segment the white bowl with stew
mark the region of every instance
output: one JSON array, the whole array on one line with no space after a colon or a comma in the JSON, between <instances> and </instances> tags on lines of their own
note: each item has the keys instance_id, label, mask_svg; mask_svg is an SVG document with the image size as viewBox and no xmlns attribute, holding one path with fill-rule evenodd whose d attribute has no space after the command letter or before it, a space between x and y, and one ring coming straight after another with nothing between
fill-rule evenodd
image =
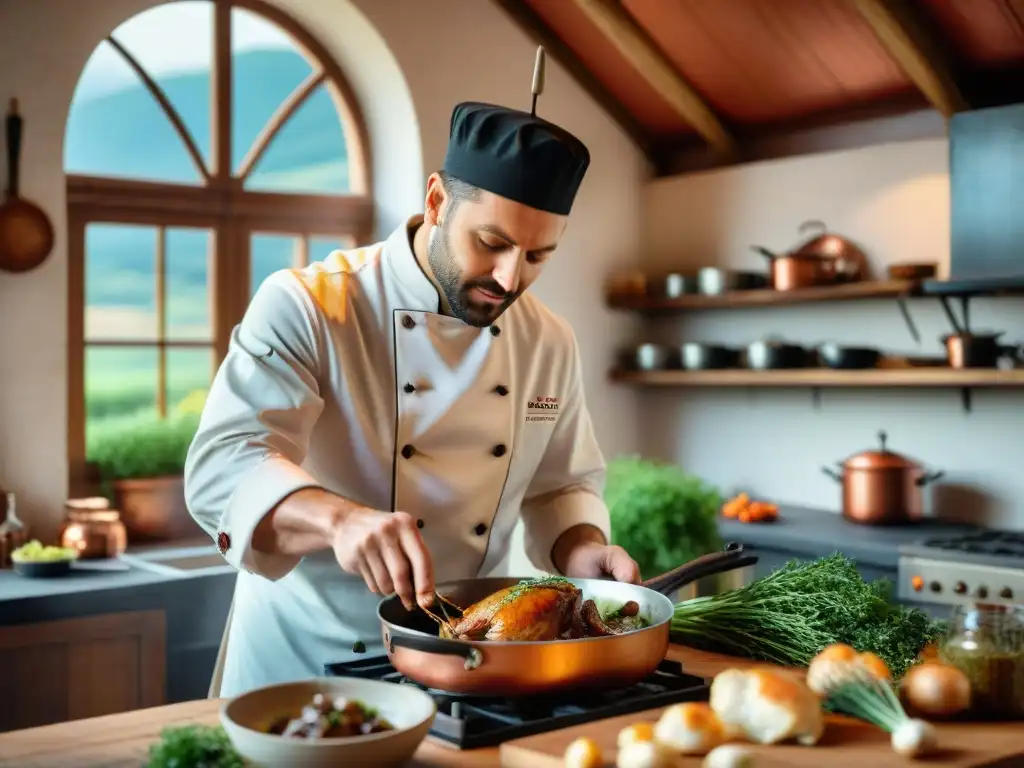
<instances>
[{"instance_id":1,"label":"white bowl with stew","mask_svg":"<svg viewBox=\"0 0 1024 768\"><path fill-rule=\"evenodd\" d=\"M413 685L355 678L335 677L280 684L250 691L225 703L220 712L221 723L236 750L250 765L296 768L319 768L329 766L400 766L410 760L427 734L436 714L436 705L431 696Z\"/></svg>"}]
</instances>

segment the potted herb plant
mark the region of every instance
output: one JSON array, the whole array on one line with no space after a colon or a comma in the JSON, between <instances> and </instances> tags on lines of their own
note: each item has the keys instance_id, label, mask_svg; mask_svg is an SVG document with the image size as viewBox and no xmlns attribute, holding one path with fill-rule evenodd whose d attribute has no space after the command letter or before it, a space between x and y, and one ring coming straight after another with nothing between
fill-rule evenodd
<instances>
[{"instance_id":1,"label":"potted herb plant","mask_svg":"<svg viewBox=\"0 0 1024 768\"><path fill-rule=\"evenodd\" d=\"M720 491L677 466L646 460L636 456L623 456L608 462L605 495L605 500L610 512L613 543L624 547L638 563L644 579L662 574L702 555L720 549L723 545L717 530L716 520L723 501ZM706 583L716 592L718 580L711 576ZM696 595L696 585L688 591Z\"/></svg>"},{"instance_id":2,"label":"potted herb plant","mask_svg":"<svg viewBox=\"0 0 1024 768\"><path fill-rule=\"evenodd\" d=\"M87 457L103 486L104 492L120 512L130 541L163 541L196 537L203 532L190 516L185 502L183 474L187 452L198 426L199 416L195 409L179 409L165 418L147 413L109 425L101 425L89 434Z\"/></svg>"}]
</instances>

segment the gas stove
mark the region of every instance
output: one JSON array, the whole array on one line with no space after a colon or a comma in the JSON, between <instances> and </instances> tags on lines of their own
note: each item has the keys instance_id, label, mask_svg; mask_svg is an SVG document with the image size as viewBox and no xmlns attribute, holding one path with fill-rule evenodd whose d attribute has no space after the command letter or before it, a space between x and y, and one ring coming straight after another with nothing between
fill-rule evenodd
<instances>
[{"instance_id":1,"label":"gas stove","mask_svg":"<svg viewBox=\"0 0 1024 768\"><path fill-rule=\"evenodd\" d=\"M429 734L456 749L472 749L495 746L509 740L616 716L686 701L702 701L708 698L709 680L685 673L679 662L666 659L643 681L627 688L607 691L510 699L465 696L427 688L410 680L395 670L386 655L348 662L325 665L325 675L357 677L417 686L431 694L437 705L437 714Z\"/></svg>"},{"instance_id":2,"label":"gas stove","mask_svg":"<svg viewBox=\"0 0 1024 768\"><path fill-rule=\"evenodd\" d=\"M981 602L1000 605L1024 604L1024 532L981 530L963 535L928 539L899 547L898 595L903 600L946 605L971 604Z\"/></svg>"}]
</instances>

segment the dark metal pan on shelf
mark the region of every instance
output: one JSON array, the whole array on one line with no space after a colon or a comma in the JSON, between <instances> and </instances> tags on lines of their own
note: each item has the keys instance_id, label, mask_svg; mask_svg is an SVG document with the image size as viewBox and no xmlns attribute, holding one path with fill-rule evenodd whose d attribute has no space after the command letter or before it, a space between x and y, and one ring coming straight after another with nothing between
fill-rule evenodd
<instances>
[{"instance_id":1,"label":"dark metal pan on shelf","mask_svg":"<svg viewBox=\"0 0 1024 768\"><path fill-rule=\"evenodd\" d=\"M825 343L817 346L816 350L819 362L828 368L845 370L868 369L877 367L882 356L880 350L870 347L847 346L834 343Z\"/></svg>"},{"instance_id":2,"label":"dark metal pan on shelf","mask_svg":"<svg viewBox=\"0 0 1024 768\"><path fill-rule=\"evenodd\" d=\"M761 370L791 369L808 367L814 364L814 355L812 351L803 346L769 339L754 342L747 346L744 355L744 363L747 368Z\"/></svg>"},{"instance_id":3,"label":"dark metal pan on shelf","mask_svg":"<svg viewBox=\"0 0 1024 768\"><path fill-rule=\"evenodd\" d=\"M694 342L686 342L680 346L680 359L682 368L686 370L710 370L734 368L738 366L742 357L739 350L725 345Z\"/></svg>"},{"instance_id":4,"label":"dark metal pan on shelf","mask_svg":"<svg viewBox=\"0 0 1024 768\"><path fill-rule=\"evenodd\" d=\"M761 289L768 287L769 283L768 274L761 272L737 270L721 268L707 267L699 270L697 274L698 292L704 295L719 295L733 291Z\"/></svg>"}]
</instances>

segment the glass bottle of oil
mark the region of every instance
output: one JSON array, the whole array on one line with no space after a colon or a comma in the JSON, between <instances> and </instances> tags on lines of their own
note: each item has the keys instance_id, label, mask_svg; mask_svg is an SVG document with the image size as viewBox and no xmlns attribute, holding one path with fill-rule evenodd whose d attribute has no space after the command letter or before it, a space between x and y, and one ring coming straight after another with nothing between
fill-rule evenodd
<instances>
[{"instance_id":1,"label":"glass bottle of oil","mask_svg":"<svg viewBox=\"0 0 1024 768\"><path fill-rule=\"evenodd\" d=\"M0 522L0 568L11 568L11 553L18 548L25 544L28 538L28 530L26 525L18 518L16 508L16 498L14 492L7 492L5 499L5 516L3 522Z\"/></svg>"},{"instance_id":2,"label":"glass bottle of oil","mask_svg":"<svg viewBox=\"0 0 1024 768\"><path fill-rule=\"evenodd\" d=\"M984 719L1024 719L1024 607L987 604L956 606L951 617L949 633L940 646L940 658L945 662L961 669L970 680L972 691L972 714Z\"/></svg>"}]
</instances>

